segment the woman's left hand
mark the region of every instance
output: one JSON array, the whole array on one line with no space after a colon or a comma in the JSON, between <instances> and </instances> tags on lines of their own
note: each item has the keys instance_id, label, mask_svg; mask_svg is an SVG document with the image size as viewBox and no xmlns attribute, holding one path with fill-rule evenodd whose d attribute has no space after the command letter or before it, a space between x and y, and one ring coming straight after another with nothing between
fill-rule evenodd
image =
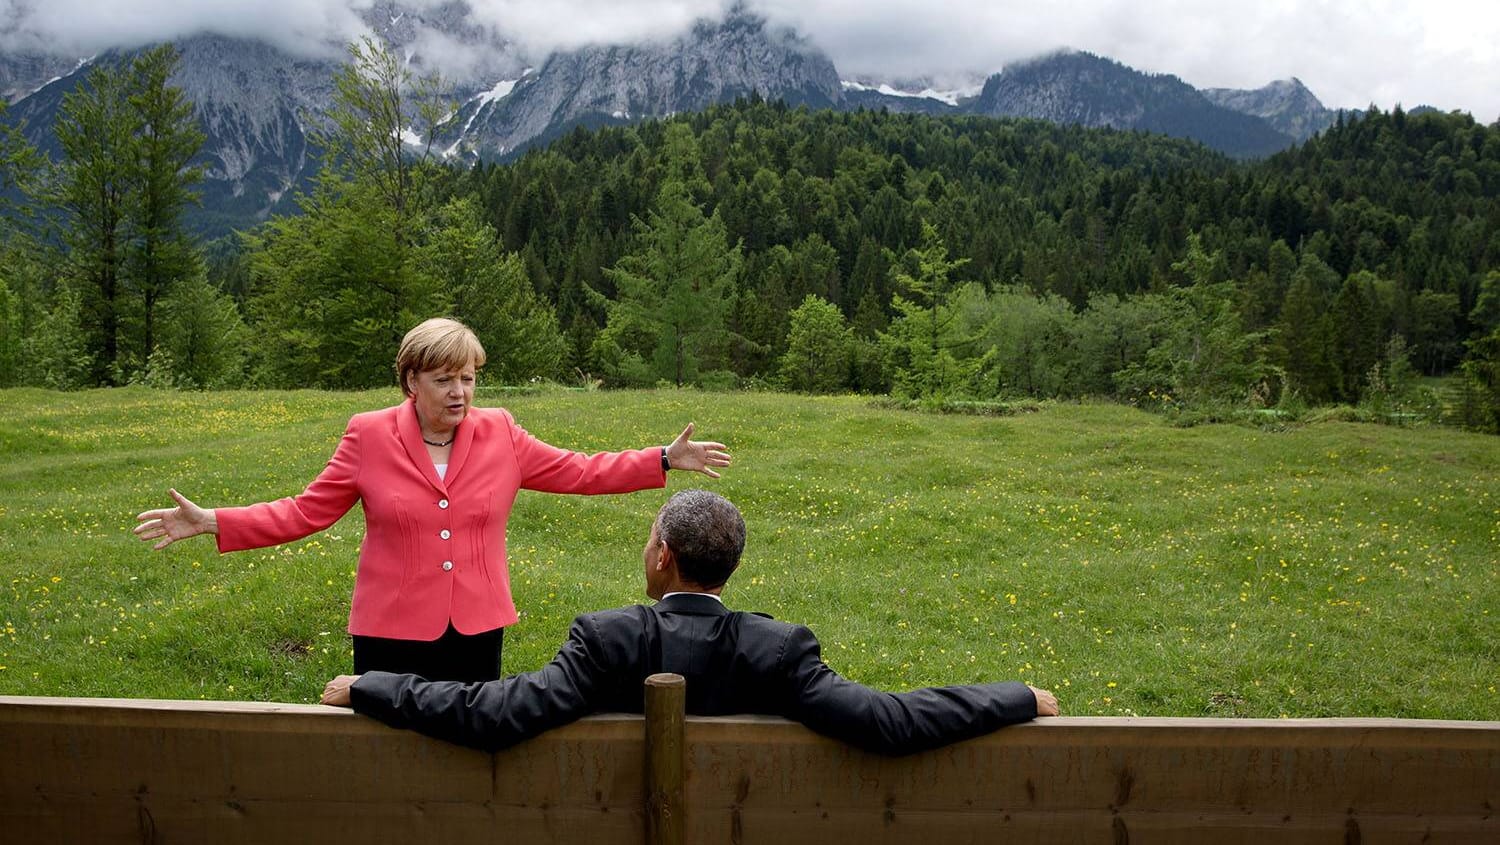
<instances>
[{"instance_id":1,"label":"woman's left hand","mask_svg":"<svg viewBox=\"0 0 1500 845\"><path fill-rule=\"evenodd\" d=\"M689 423L679 436L666 449L666 456L671 469L700 472L712 478L719 478L720 474L713 467L726 467L730 465L732 458L724 449L728 448L722 443L693 441L689 439L694 430L694 423Z\"/></svg>"}]
</instances>

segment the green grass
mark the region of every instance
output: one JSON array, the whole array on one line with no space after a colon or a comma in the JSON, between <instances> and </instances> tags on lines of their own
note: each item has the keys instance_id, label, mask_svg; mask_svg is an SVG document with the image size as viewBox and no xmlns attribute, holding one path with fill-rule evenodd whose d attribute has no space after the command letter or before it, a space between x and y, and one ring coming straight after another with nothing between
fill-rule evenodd
<instances>
[{"instance_id":1,"label":"green grass","mask_svg":"<svg viewBox=\"0 0 1500 845\"><path fill-rule=\"evenodd\" d=\"M1068 714L1363 716L1500 719L1500 439L1437 429L1404 429L1332 422L1273 433L1222 424L1178 429L1157 417L1116 405L1051 405L1010 417L939 415L876 408L866 399L685 392L555 392L486 397L481 403L504 402L531 432L554 444L587 450L665 443L687 420L731 446L737 461L721 482L673 473L672 489L705 483L739 504L751 528L746 560L726 596L730 605L807 623L820 635L828 662L849 677L886 688L1017 678L1056 690ZM165 505L168 485L209 506L245 503L295 493L324 465L350 414L395 403L395 391L184 394L127 389L69 394L20 389L0 392L0 694L119 696L312 701L327 678L350 667L345 622L362 524L358 509L326 534L275 549L218 556L204 537L155 553L128 533L139 510ZM640 545L663 492L570 498L523 492L510 521L511 570L522 618L506 635L505 670L534 669L551 656L575 613L640 600Z\"/></svg>"}]
</instances>

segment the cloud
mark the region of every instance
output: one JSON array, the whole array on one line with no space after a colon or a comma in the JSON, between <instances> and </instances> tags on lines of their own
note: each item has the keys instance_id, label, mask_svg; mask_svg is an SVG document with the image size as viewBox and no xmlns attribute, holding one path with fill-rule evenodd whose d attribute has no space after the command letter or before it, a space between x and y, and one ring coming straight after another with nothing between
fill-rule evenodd
<instances>
[{"instance_id":1,"label":"cloud","mask_svg":"<svg viewBox=\"0 0 1500 845\"><path fill-rule=\"evenodd\" d=\"M1276 79L1298 76L1328 105L1353 107L1431 104L1444 109L1465 108L1487 123L1500 117L1500 4L1444 0L1411 3L1404 0L1265 0L1252 4L1201 3L1196 0L1078 0L1068 3L955 0L758 0L755 5L774 20L792 25L825 49L844 75L948 75L999 70L1004 64L1066 47L1092 51L1145 71L1175 74L1196 87L1258 87Z\"/></svg>"},{"instance_id":2,"label":"cloud","mask_svg":"<svg viewBox=\"0 0 1500 845\"><path fill-rule=\"evenodd\" d=\"M131 48L206 32L266 41L300 56L332 56L340 53L342 45L368 31L348 0L119 0L0 0L0 48L8 52L33 52L85 57L113 47Z\"/></svg>"},{"instance_id":3,"label":"cloud","mask_svg":"<svg viewBox=\"0 0 1500 845\"><path fill-rule=\"evenodd\" d=\"M1423 105L1470 110L1485 123L1500 117L1500 4L1455 0L1263 0L1254 4L1203 3L1198 0L1078 0L1065 4L1009 0L746 0L748 6L777 24L790 26L828 53L844 76L957 78L996 71L1008 63L1066 47L1089 50L1146 71L1172 73L1199 87L1258 87L1274 79L1298 76L1329 106ZM340 45L368 31L359 16L377 7L385 14L389 0L0 0L0 49L84 56L112 46L130 46L203 32L261 39L300 55L337 56ZM686 32L696 19L720 19L735 0L467 0L471 23L503 35L537 65L549 52L591 45L667 40ZM432 64L481 67L483 55L474 44L418 34L417 48L445 51ZM451 14L460 0L404 0L399 7L424 14Z\"/></svg>"},{"instance_id":4,"label":"cloud","mask_svg":"<svg viewBox=\"0 0 1500 845\"><path fill-rule=\"evenodd\" d=\"M555 50L570 50L591 45L627 44L651 40L668 40L684 33L699 19L721 19L734 3L730 0L469 0L474 20L505 34L528 52L539 57Z\"/></svg>"}]
</instances>

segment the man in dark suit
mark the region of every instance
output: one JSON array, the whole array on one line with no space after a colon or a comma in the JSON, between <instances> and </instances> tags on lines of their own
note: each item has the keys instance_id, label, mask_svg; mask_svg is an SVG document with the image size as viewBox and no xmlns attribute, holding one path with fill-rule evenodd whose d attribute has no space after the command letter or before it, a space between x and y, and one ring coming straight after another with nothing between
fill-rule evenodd
<instances>
[{"instance_id":1,"label":"man in dark suit","mask_svg":"<svg viewBox=\"0 0 1500 845\"><path fill-rule=\"evenodd\" d=\"M821 660L818 641L808 628L726 608L718 596L739 562L745 544L745 525L737 509L723 497L699 489L676 493L658 513L644 551L646 593L658 602L579 615L559 653L543 669L484 683L428 682L417 676L375 672L335 677L324 690L323 703L351 707L386 723L483 750L498 750L595 712L642 712L644 678L667 671L686 677L687 713L696 715L773 714L800 721L813 730L868 750L891 754L911 753L986 734L1003 726L1058 712L1053 694L1016 682L930 688L895 694L878 691L840 677Z\"/></svg>"}]
</instances>

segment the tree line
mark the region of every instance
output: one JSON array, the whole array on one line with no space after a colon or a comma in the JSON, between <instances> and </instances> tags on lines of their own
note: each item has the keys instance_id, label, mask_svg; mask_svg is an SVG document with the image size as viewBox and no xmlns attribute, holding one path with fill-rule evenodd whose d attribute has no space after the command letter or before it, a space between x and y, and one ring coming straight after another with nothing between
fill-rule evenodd
<instances>
[{"instance_id":1,"label":"tree line","mask_svg":"<svg viewBox=\"0 0 1500 845\"><path fill-rule=\"evenodd\" d=\"M324 164L298 215L278 217L230 241L197 246L183 232L198 172L189 165L202 140L181 93L167 84L176 55L163 46L110 73L97 71L64 102L57 126L62 161L43 169L13 129L0 148L8 195L28 198L8 211L0 305L0 382L72 387L142 381L186 387L263 386L363 387L389 383L388 363L403 330L429 314L449 313L471 324L492 352L487 377L507 383L543 379L623 387L662 384L870 392L923 401L1098 396L1172 408L1278 408L1335 403L1387 408L1414 404L1420 376L1449 377L1451 416L1491 431L1500 421L1500 129L1458 114L1368 111L1266 161L1236 162L1189 142L1141 133L1056 126L1039 121L805 110L752 98L633 127L580 128L509 163L458 169L400 141L409 126L430 140L450 110L435 80L414 78L376 42L352 45L330 115L313 133Z\"/></svg>"}]
</instances>

